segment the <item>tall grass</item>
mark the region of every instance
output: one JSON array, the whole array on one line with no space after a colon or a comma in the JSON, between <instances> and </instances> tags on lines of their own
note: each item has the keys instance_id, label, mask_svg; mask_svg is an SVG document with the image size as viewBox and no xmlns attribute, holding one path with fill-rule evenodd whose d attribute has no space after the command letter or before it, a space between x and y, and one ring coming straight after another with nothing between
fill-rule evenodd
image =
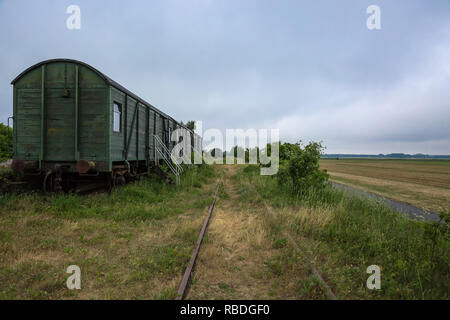
<instances>
[{"instance_id":1,"label":"tall grass","mask_svg":"<svg viewBox=\"0 0 450 320\"><path fill-rule=\"evenodd\" d=\"M250 182L264 198L269 200L275 208L313 208L329 211L330 219L325 225L311 226L308 219L297 218L290 222L290 229L327 245L322 248L324 254L336 257L344 270L346 266L356 266L355 272L349 275L354 290L364 291L365 281L367 279L366 268L373 264L380 266L382 271L382 289L372 297L395 299L449 299L450 271L449 267L450 257L450 248L449 229L447 225L432 225L428 223L413 221L400 214L393 212L385 205L370 199L347 194L328 185L319 189L312 188L300 195L292 193L292 186L289 181L282 185L278 184L275 178L259 175L256 167L247 166L236 177L242 185L245 180ZM439 233L429 231L438 227Z\"/></svg>"},{"instance_id":2,"label":"tall grass","mask_svg":"<svg viewBox=\"0 0 450 320\"><path fill-rule=\"evenodd\" d=\"M188 262L193 249L215 186L213 168L198 167L186 169L181 178L181 185L168 185L161 180L153 176L116 188L112 192L87 195L66 194L45 196L41 193L0 194L0 299L61 299L65 298L88 299L96 298L101 299L174 299L181 273ZM82 290L68 290L65 283L67 278L66 268L74 263L82 269ZM204 184L201 188L195 187Z\"/></svg>"},{"instance_id":3,"label":"tall grass","mask_svg":"<svg viewBox=\"0 0 450 320\"><path fill-rule=\"evenodd\" d=\"M181 184L177 186L167 184L153 176L116 188L109 194L105 193L86 196L82 196L74 194L53 194L44 198L41 193L17 194L0 194L0 208L6 212L11 212L22 210L32 214L37 214L44 211L59 217L74 220L82 218L98 218L110 219L115 221L158 220L170 215L176 215L185 209L182 199L200 192L199 187L208 182L215 176L215 170L209 166L193 166L186 169L181 177ZM190 205L198 208L199 203L195 202ZM177 197L181 201L171 201Z\"/></svg>"}]
</instances>

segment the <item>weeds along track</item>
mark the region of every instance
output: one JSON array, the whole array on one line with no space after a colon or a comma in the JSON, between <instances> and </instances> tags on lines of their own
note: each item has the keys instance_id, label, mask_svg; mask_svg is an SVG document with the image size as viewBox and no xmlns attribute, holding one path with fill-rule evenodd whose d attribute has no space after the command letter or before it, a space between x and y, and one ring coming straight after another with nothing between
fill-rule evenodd
<instances>
[{"instance_id":1,"label":"weeds along track","mask_svg":"<svg viewBox=\"0 0 450 320\"><path fill-rule=\"evenodd\" d=\"M184 299L207 299L217 300L278 299L289 300L318 298L323 299L337 299L325 274L321 275L318 270L322 263L310 257L316 253L310 252L310 246L289 235L285 231L290 231L276 222L283 217L279 214L275 214L269 206L264 205L260 195L253 191L253 186L246 184L247 180L240 180L238 168L227 165L224 169L224 179L220 189L216 205L208 227L208 232L202 245L191 280L189 292ZM283 245L278 247L277 242L280 238L279 232L283 234Z\"/></svg>"},{"instance_id":2,"label":"weeds along track","mask_svg":"<svg viewBox=\"0 0 450 320\"><path fill-rule=\"evenodd\" d=\"M320 274L316 268L312 260L307 254L294 239L288 231L284 231L284 235L290 242L303 256L305 261L309 268L311 272L317 279L325 291L326 294L330 300L336 300L338 299L331 289L330 287ZM273 219L275 219L277 215L267 203L264 198L260 195L256 188L252 185L250 185L255 193L262 201L266 210Z\"/></svg>"},{"instance_id":3,"label":"weeds along track","mask_svg":"<svg viewBox=\"0 0 450 320\"><path fill-rule=\"evenodd\" d=\"M27 181L9 181L0 177L0 194L6 194L10 193L19 194L24 194L32 192L36 192L40 193L44 196L54 194L61 194L65 193L69 194L71 193L84 196L93 194L110 192L115 189L131 184L134 182L138 181L146 175L140 175L128 181L124 180L123 183L115 184L111 184L106 180L84 180L78 181L76 187L69 190L51 191L47 190L42 186L47 183L39 183Z\"/></svg>"},{"instance_id":4,"label":"weeds along track","mask_svg":"<svg viewBox=\"0 0 450 320\"><path fill-rule=\"evenodd\" d=\"M218 192L222 183L222 177L218 183L213 197L213 201L209 208L208 213L205 219L197 240L196 246L193 252L190 260L185 270L184 274L177 292L177 296L175 300L183 300L186 296L189 286L190 279L192 274L204 236L216 202Z\"/></svg>"}]
</instances>

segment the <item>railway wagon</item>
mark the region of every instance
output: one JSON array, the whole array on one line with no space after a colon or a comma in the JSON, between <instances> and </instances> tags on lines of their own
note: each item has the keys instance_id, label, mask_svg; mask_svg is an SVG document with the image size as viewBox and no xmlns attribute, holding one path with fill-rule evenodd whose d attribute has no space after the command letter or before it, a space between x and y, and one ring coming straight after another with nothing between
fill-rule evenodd
<instances>
[{"instance_id":1,"label":"railway wagon","mask_svg":"<svg viewBox=\"0 0 450 320\"><path fill-rule=\"evenodd\" d=\"M172 133L176 129L183 129L183 135L189 135L193 149L201 152L201 137L160 110L131 92L104 74L84 62L68 59L52 59L35 64L18 75L12 82L14 89L13 100L13 170L40 181L44 189L56 191L66 190L72 188L82 181L105 181L112 186L142 174L146 174L164 161L171 162L170 152L177 142L183 141L182 136L173 141Z\"/></svg>"}]
</instances>

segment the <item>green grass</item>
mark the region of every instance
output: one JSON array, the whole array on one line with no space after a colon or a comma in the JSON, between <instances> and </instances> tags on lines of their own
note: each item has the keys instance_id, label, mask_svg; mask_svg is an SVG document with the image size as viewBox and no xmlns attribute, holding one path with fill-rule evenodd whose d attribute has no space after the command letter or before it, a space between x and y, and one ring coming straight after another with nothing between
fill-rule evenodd
<instances>
[{"instance_id":1,"label":"green grass","mask_svg":"<svg viewBox=\"0 0 450 320\"><path fill-rule=\"evenodd\" d=\"M84 218L99 218L117 221L130 221L159 220L171 215L177 215L184 207L182 203L173 201L173 198L188 190L192 195L201 192L191 188L197 188L199 184L214 176L213 168L207 167L200 169L195 167L186 171L180 186L167 185L151 179L144 178L132 184L114 189L111 194L104 193L91 196L81 196L73 194L53 194L45 198L39 193L30 193L25 196L21 194L0 194L0 206L9 211L15 211L23 209L31 213L39 213L46 212L58 217L75 221ZM203 207L209 199L200 199L192 205L197 208Z\"/></svg>"},{"instance_id":2,"label":"green grass","mask_svg":"<svg viewBox=\"0 0 450 320\"><path fill-rule=\"evenodd\" d=\"M181 178L181 186L167 185L156 179L148 178L114 189L111 194L97 194L86 196L68 194L44 196L39 193L17 194L0 194L0 299L60 299L64 298L89 299L174 299L181 274L189 260L215 187L216 177L215 169L209 166L188 168ZM82 290L68 291L65 282L67 278L66 269L71 264L79 265L82 272ZM202 187L196 187L200 182Z\"/></svg>"},{"instance_id":3,"label":"green grass","mask_svg":"<svg viewBox=\"0 0 450 320\"><path fill-rule=\"evenodd\" d=\"M280 186L274 177L260 176L255 168L248 166L236 176L236 180L241 186L239 191L242 200L251 202L259 201L248 185L252 184L277 212L283 212L272 224L271 231L274 237L273 247L281 250L281 255L292 255L289 247L282 246L281 230L288 230L300 244L310 246L305 248L319 260L318 266L325 275L338 297L345 298L382 299L449 299L450 271L449 267L450 255L450 243L448 225L437 229L435 225L409 220L400 214L395 213L385 206L368 199L347 195L343 192L329 187L319 190L310 189L303 197L293 194L289 181ZM374 291L365 288L367 277L366 268L373 264L380 266L382 271L382 289ZM277 274L292 267L281 257L275 265L272 261L269 265ZM315 283L304 283L301 290L314 291ZM437 237L430 236L435 230L439 230ZM303 215L297 213L302 209Z\"/></svg>"}]
</instances>

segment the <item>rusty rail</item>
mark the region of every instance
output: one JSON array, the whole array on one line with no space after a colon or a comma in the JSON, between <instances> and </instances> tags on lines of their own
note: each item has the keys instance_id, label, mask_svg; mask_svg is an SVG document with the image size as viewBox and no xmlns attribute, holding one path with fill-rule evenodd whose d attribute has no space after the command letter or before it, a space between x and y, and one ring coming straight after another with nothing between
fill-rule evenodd
<instances>
[{"instance_id":1,"label":"rusty rail","mask_svg":"<svg viewBox=\"0 0 450 320\"><path fill-rule=\"evenodd\" d=\"M187 291L192 272L197 258L201 244L209 222L211 216L214 208L217 196L218 191L223 180L220 180L215 191L213 201L209 208L208 213L205 219L197 241L197 243L190 260L186 268L181 282L179 288L177 292L177 296L175 300L182 300L185 298Z\"/></svg>"},{"instance_id":2,"label":"rusty rail","mask_svg":"<svg viewBox=\"0 0 450 320\"><path fill-rule=\"evenodd\" d=\"M335 295L330 287L320 274L313 263L311 258L307 256L306 252L301 248L290 234L290 233L285 230L284 235L299 252L303 253L304 256L312 274L314 275L321 285L325 292L327 296L330 300L338 300L337 296ZM267 203L263 197L262 197L254 186L252 186L255 192L262 201L268 213L275 219L277 215Z\"/></svg>"}]
</instances>

